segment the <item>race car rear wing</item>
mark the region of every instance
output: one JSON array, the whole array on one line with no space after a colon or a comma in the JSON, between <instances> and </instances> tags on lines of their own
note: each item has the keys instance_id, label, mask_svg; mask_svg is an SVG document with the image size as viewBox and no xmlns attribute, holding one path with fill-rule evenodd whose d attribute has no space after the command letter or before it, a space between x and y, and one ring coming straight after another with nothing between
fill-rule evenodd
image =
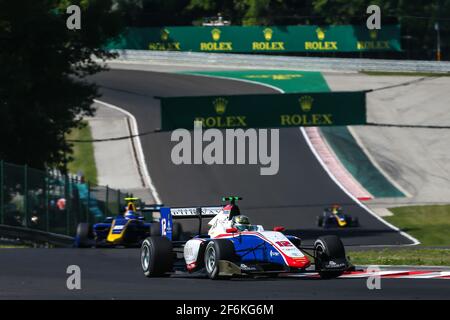
<instances>
[{"instance_id":1,"label":"race car rear wing","mask_svg":"<svg viewBox=\"0 0 450 320\"><path fill-rule=\"evenodd\" d=\"M166 237L170 240L172 240L172 228L174 219L195 219L195 218L199 220L199 234L201 233L202 225L202 219L207 218L212 218L219 214L223 212L223 206L218 206L216 207L198 207L176 208L162 207L160 210L161 215L160 222L160 227L161 235Z\"/></svg>"}]
</instances>

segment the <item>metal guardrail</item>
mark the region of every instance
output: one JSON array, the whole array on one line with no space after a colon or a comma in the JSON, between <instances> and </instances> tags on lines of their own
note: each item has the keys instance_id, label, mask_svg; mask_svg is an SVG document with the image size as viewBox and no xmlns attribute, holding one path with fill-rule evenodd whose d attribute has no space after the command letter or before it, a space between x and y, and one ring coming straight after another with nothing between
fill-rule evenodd
<instances>
[{"instance_id":1,"label":"metal guardrail","mask_svg":"<svg viewBox=\"0 0 450 320\"><path fill-rule=\"evenodd\" d=\"M48 243L60 247L69 247L73 246L74 238L69 236L58 234L22 227L17 227L4 225L0 225L0 236L11 239L19 239L25 241L29 241L33 243L37 243L44 244Z\"/></svg>"},{"instance_id":2,"label":"metal guardrail","mask_svg":"<svg viewBox=\"0 0 450 320\"><path fill-rule=\"evenodd\" d=\"M114 52L119 53L119 58L108 62L118 63L141 64L157 64L157 65L213 67L255 69L286 69L299 70L352 72L363 71L417 72L444 73L450 72L450 62L403 60L361 59L337 58L301 57L281 56L208 53L161 51L130 50L118 50Z\"/></svg>"}]
</instances>

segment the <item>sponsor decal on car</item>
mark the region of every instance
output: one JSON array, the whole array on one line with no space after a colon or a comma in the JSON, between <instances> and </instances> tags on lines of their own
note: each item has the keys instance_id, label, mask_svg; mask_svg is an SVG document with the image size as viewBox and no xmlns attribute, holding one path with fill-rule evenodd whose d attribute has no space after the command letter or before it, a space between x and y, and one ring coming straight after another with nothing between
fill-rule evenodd
<instances>
[{"instance_id":1,"label":"sponsor decal on car","mask_svg":"<svg viewBox=\"0 0 450 320\"><path fill-rule=\"evenodd\" d=\"M240 266L241 269L245 271L256 271L257 269L256 267L252 266L247 266L247 265L242 263Z\"/></svg>"},{"instance_id":2,"label":"sponsor decal on car","mask_svg":"<svg viewBox=\"0 0 450 320\"><path fill-rule=\"evenodd\" d=\"M337 263L334 261L330 260L325 266L325 268L332 268L330 269L337 268L342 268L346 267L346 264L344 263Z\"/></svg>"},{"instance_id":3,"label":"sponsor decal on car","mask_svg":"<svg viewBox=\"0 0 450 320\"><path fill-rule=\"evenodd\" d=\"M269 254L270 254L271 257L278 256L280 255L280 253L276 251L270 250Z\"/></svg>"}]
</instances>

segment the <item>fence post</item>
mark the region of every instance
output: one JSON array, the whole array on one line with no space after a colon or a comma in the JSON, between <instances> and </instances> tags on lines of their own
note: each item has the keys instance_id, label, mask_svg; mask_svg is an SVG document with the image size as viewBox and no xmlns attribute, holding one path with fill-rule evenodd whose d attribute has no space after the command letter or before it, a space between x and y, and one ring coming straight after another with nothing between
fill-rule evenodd
<instances>
[{"instance_id":1,"label":"fence post","mask_svg":"<svg viewBox=\"0 0 450 320\"><path fill-rule=\"evenodd\" d=\"M69 235L70 231L70 207L69 191L70 185L69 178L67 174L65 174L64 179L65 183L64 184L65 188L64 193L64 197L66 201L65 212L66 210L66 235Z\"/></svg>"},{"instance_id":2,"label":"fence post","mask_svg":"<svg viewBox=\"0 0 450 320\"><path fill-rule=\"evenodd\" d=\"M46 213L45 211L46 217L46 231L49 232L50 230L50 225L49 208L50 205L49 200L49 192L50 194L49 185L49 176L47 171L46 170L45 183L45 195Z\"/></svg>"},{"instance_id":3,"label":"fence post","mask_svg":"<svg viewBox=\"0 0 450 320\"><path fill-rule=\"evenodd\" d=\"M26 164L24 167L24 198L23 200L25 221L24 227L28 227L28 167Z\"/></svg>"},{"instance_id":4,"label":"fence post","mask_svg":"<svg viewBox=\"0 0 450 320\"><path fill-rule=\"evenodd\" d=\"M109 187L107 184L106 188L105 205L105 212L106 216L109 216L108 212L109 210Z\"/></svg>"},{"instance_id":5,"label":"fence post","mask_svg":"<svg viewBox=\"0 0 450 320\"><path fill-rule=\"evenodd\" d=\"M0 160L0 224L4 224L4 161L2 160Z\"/></svg>"},{"instance_id":6,"label":"fence post","mask_svg":"<svg viewBox=\"0 0 450 320\"><path fill-rule=\"evenodd\" d=\"M119 215L122 209L121 208L120 202L121 198L121 193L120 188L117 193L117 203L118 213Z\"/></svg>"},{"instance_id":7,"label":"fence post","mask_svg":"<svg viewBox=\"0 0 450 320\"><path fill-rule=\"evenodd\" d=\"M88 182L86 182L88 191L87 195L86 212L86 222L89 223L90 217L90 212L89 208L90 200L90 183Z\"/></svg>"}]
</instances>

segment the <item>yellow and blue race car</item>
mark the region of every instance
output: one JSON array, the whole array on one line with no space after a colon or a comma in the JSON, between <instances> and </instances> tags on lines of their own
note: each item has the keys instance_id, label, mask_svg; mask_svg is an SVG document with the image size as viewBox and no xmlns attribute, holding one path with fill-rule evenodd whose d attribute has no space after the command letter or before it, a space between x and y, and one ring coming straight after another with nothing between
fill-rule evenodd
<instances>
[{"instance_id":1,"label":"yellow and blue race car","mask_svg":"<svg viewBox=\"0 0 450 320\"><path fill-rule=\"evenodd\" d=\"M141 245L144 239L150 236L160 236L159 219L154 217L151 221L145 221L143 212L159 212L162 205L144 206L137 208L138 198L125 198L127 205L124 212L114 217L107 217L103 222L94 224L84 223L78 223L77 232L75 238L75 247L81 248L113 246L136 247ZM174 224L172 231L177 239L182 232L181 224Z\"/></svg>"},{"instance_id":2,"label":"yellow and blue race car","mask_svg":"<svg viewBox=\"0 0 450 320\"><path fill-rule=\"evenodd\" d=\"M345 213L342 207L338 205L332 205L331 207L325 208L322 215L317 217L317 225L324 228L337 227L341 228L352 227L359 227L359 221L357 217L353 217Z\"/></svg>"}]
</instances>

